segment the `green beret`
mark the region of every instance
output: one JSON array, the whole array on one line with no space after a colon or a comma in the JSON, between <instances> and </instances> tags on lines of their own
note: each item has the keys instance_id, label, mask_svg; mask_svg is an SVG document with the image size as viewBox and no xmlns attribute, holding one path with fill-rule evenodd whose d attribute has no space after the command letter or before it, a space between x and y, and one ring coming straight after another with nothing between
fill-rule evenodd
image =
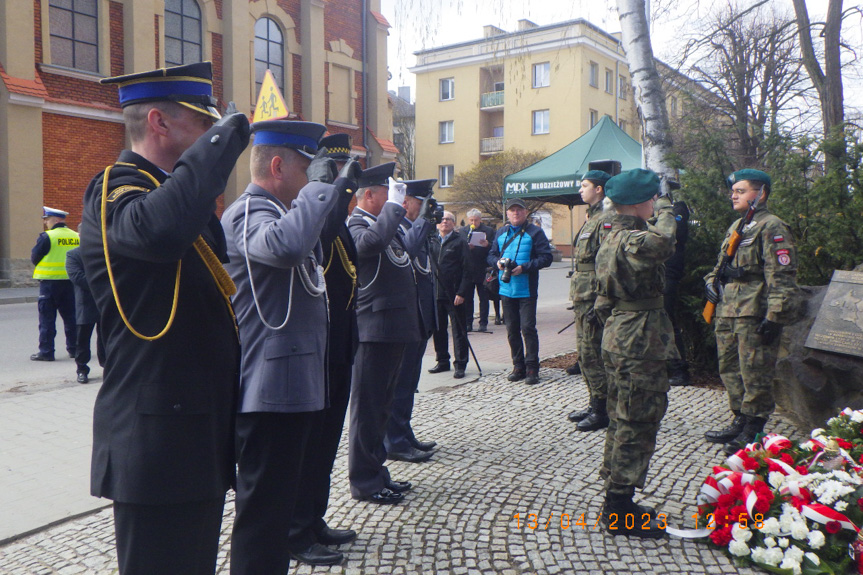
<instances>
[{"instance_id":1,"label":"green beret","mask_svg":"<svg viewBox=\"0 0 863 575\"><path fill-rule=\"evenodd\" d=\"M632 169L610 178L607 182L605 188L605 195L616 204L623 205L635 205L648 201L660 192L660 181L658 175L651 170L639 169Z\"/></svg>"},{"instance_id":2,"label":"green beret","mask_svg":"<svg viewBox=\"0 0 863 575\"><path fill-rule=\"evenodd\" d=\"M588 180L592 182L596 185L605 186L607 181L612 177L609 173L601 170L590 170L583 175L582 180Z\"/></svg>"},{"instance_id":3,"label":"green beret","mask_svg":"<svg viewBox=\"0 0 863 575\"><path fill-rule=\"evenodd\" d=\"M728 184L730 189L733 185L733 184L742 180L749 180L761 182L767 185L768 187L771 186L771 179L769 175L763 171L752 169L742 169L744 170L739 170L731 174L728 178Z\"/></svg>"}]
</instances>

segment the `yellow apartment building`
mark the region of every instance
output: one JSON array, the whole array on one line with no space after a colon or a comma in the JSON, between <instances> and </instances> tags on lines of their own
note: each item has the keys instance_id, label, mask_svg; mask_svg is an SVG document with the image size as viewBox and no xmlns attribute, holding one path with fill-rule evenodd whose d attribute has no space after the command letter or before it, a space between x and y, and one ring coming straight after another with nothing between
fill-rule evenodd
<instances>
[{"instance_id":1,"label":"yellow apartment building","mask_svg":"<svg viewBox=\"0 0 863 575\"><path fill-rule=\"evenodd\" d=\"M609 116L630 136L641 142L641 128L632 94L629 70L619 36L604 31L583 19L539 26L527 20L519 20L517 31L507 32L493 26L484 26L484 38L416 52L416 65L410 69L416 76L416 178L438 177L436 196L461 220L470 207L453 201L451 190L454 177L495 153L512 148L551 154L584 134L605 115ZM541 220L553 243L567 255L570 242L570 211L562 206L548 204ZM585 209L577 206L572 215L576 231L584 217Z\"/></svg>"}]
</instances>

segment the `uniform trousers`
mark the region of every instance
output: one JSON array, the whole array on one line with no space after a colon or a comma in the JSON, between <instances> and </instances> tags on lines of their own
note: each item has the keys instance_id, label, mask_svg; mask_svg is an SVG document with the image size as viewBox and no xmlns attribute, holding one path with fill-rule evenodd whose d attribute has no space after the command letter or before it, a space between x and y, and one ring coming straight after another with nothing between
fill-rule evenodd
<instances>
[{"instance_id":1,"label":"uniform trousers","mask_svg":"<svg viewBox=\"0 0 863 575\"><path fill-rule=\"evenodd\" d=\"M62 319L64 326L66 350L71 356L75 356L77 335L75 316L74 286L70 280L40 280L39 285L38 313L39 317L39 352L44 355L53 357L55 352L56 318L58 311Z\"/></svg>"},{"instance_id":2,"label":"uniform trousers","mask_svg":"<svg viewBox=\"0 0 863 575\"><path fill-rule=\"evenodd\" d=\"M91 359L91 342L92 334L95 329L97 335L96 340L97 359L100 366L103 366L105 361L105 355L100 328L98 323L88 323L76 325L76 349L75 360L77 367L77 373L89 374L90 370L88 364Z\"/></svg>"},{"instance_id":3,"label":"uniform trousers","mask_svg":"<svg viewBox=\"0 0 863 575\"><path fill-rule=\"evenodd\" d=\"M349 453L349 477L352 497L361 499L382 490L389 479L389 473L385 465L387 454L384 442L394 394L406 343L384 342L360 342L356 356L352 374L350 406Z\"/></svg>"},{"instance_id":4,"label":"uniform trousers","mask_svg":"<svg viewBox=\"0 0 863 575\"><path fill-rule=\"evenodd\" d=\"M236 496L236 514L231 543L231 574L236 575L281 575L287 572L289 565L289 551L287 547L292 515L301 485L303 460L309 436L318 416L317 412L286 413L259 413L238 413L236 422L238 469Z\"/></svg>"},{"instance_id":5,"label":"uniform trousers","mask_svg":"<svg viewBox=\"0 0 863 575\"><path fill-rule=\"evenodd\" d=\"M668 405L667 394L669 387L666 365L666 361L629 358L603 350L602 355L608 378L607 410L610 422L606 435L603 463L599 474L606 482L607 492L630 496L634 487L642 488L645 483L649 462L656 448L656 438Z\"/></svg>"},{"instance_id":6,"label":"uniform trousers","mask_svg":"<svg viewBox=\"0 0 863 575\"><path fill-rule=\"evenodd\" d=\"M607 398L607 379L602 357L601 347L603 332L602 325L597 321L588 321L586 315L594 306L594 300L572 302L576 323L576 350L578 354L578 362L583 376L588 386L591 398L601 400Z\"/></svg>"},{"instance_id":7,"label":"uniform trousers","mask_svg":"<svg viewBox=\"0 0 863 575\"><path fill-rule=\"evenodd\" d=\"M479 326L487 326L489 314L489 300L490 293L485 287L484 277L483 279L473 281L471 290L465 299L464 308L466 321L466 325L472 326L474 317L474 292L478 296L479 304Z\"/></svg>"},{"instance_id":8,"label":"uniform trousers","mask_svg":"<svg viewBox=\"0 0 863 575\"><path fill-rule=\"evenodd\" d=\"M115 502L113 507L119 571L120 575L211 575L215 572L224 502L224 495L221 498L167 505L151 505Z\"/></svg>"},{"instance_id":9,"label":"uniform trousers","mask_svg":"<svg viewBox=\"0 0 863 575\"><path fill-rule=\"evenodd\" d=\"M301 484L303 488L303 496L298 498L291 519L289 539L291 549L303 549L318 541L314 535L327 525L323 520L327 510L331 486L331 475L343 429L350 392L352 366L347 363L329 363L329 406L323 410L313 413L313 430L307 443L302 473Z\"/></svg>"},{"instance_id":10,"label":"uniform trousers","mask_svg":"<svg viewBox=\"0 0 863 575\"><path fill-rule=\"evenodd\" d=\"M539 344L536 326L536 316L537 298L511 298L501 295L501 302L505 319L508 341L511 351L513 366L519 369L531 368L538 369L539 365Z\"/></svg>"},{"instance_id":11,"label":"uniform trousers","mask_svg":"<svg viewBox=\"0 0 863 575\"><path fill-rule=\"evenodd\" d=\"M664 304L665 311L672 323L675 343L681 359L669 360L668 365L669 371L676 372L687 371L689 366L686 360L686 351L683 339L683 334L680 328L680 321L678 316L679 286L679 280L666 278L666 283L663 294Z\"/></svg>"},{"instance_id":12,"label":"uniform trousers","mask_svg":"<svg viewBox=\"0 0 863 575\"><path fill-rule=\"evenodd\" d=\"M450 363L449 338L447 324L449 319L452 329L454 364L457 368L465 368L468 361L468 345L464 322L463 304L457 307L450 300L436 300L437 328L434 332L433 339L437 362Z\"/></svg>"},{"instance_id":13,"label":"uniform trousers","mask_svg":"<svg viewBox=\"0 0 863 575\"><path fill-rule=\"evenodd\" d=\"M760 319L752 317L716 317L715 322L715 332L717 344L720 377L728 393L731 410L751 417L768 418L773 413L775 406L773 387L774 370L778 357L780 338L776 338L770 345L764 345L756 330L760 324Z\"/></svg>"},{"instance_id":14,"label":"uniform trousers","mask_svg":"<svg viewBox=\"0 0 863 575\"><path fill-rule=\"evenodd\" d=\"M414 406L414 399L422 369L422 358L427 347L428 339L422 341L407 343L398 377L385 439L385 446L387 453L402 452L409 450L416 439L411 426L412 411Z\"/></svg>"}]
</instances>

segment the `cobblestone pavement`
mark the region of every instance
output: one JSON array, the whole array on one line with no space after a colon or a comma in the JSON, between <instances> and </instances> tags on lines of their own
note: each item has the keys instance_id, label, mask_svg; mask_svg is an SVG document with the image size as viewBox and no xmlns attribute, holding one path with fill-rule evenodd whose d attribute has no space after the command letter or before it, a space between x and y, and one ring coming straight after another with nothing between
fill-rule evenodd
<instances>
[{"instance_id":1,"label":"cobblestone pavement","mask_svg":"<svg viewBox=\"0 0 863 575\"><path fill-rule=\"evenodd\" d=\"M608 536L594 527L602 500L602 485L597 475L604 438L604 433L581 434L564 418L571 408L588 402L582 378L566 376L562 370L542 369L542 384L532 387L506 381L504 372L488 375L475 382L417 396L414 425L420 438L437 440L441 446L434 458L425 464L390 463L393 478L413 482L415 487L402 505L383 506L352 501L347 486L345 440L337 460L329 519L330 526L357 529L360 539L342 548L347 558L343 565L329 568L292 565L291 573L416 574L634 573L715 574L756 572L735 567L723 553L711 549L704 543L671 538L657 541ZM718 414L726 424L727 404L722 390L691 387L673 388L645 492L639 497L668 515L672 526L691 527L696 493L710 466L722 461L720 446L705 443L701 436ZM112 573L116 571L111 509L71 521L0 547L0 571L5 575ZM229 573L229 547L227 540L233 520L233 501L226 506L218 573ZM779 417L771 421L771 430L794 435L793 429ZM530 513L539 516L537 528L524 525ZM573 525L584 513L586 528Z\"/></svg>"}]
</instances>

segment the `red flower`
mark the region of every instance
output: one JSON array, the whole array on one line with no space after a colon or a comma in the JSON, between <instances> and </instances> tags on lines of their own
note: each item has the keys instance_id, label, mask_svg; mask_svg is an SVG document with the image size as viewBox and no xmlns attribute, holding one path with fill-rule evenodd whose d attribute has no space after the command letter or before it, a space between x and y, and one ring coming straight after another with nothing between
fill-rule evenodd
<instances>
[{"instance_id":1,"label":"red flower","mask_svg":"<svg viewBox=\"0 0 863 575\"><path fill-rule=\"evenodd\" d=\"M755 511L759 513L765 513L769 510L770 506L770 502L765 499L759 498L754 505Z\"/></svg>"},{"instance_id":2,"label":"red flower","mask_svg":"<svg viewBox=\"0 0 863 575\"><path fill-rule=\"evenodd\" d=\"M742 487L739 485L733 485L729 490L729 494L733 496L735 500L740 499L742 496Z\"/></svg>"},{"instance_id":3,"label":"red flower","mask_svg":"<svg viewBox=\"0 0 863 575\"><path fill-rule=\"evenodd\" d=\"M759 462L752 458L748 457L742 459L743 465L745 469L750 470L757 470L760 466Z\"/></svg>"},{"instance_id":4,"label":"red flower","mask_svg":"<svg viewBox=\"0 0 863 575\"><path fill-rule=\"evenodd\" d=\"M799 475L808 475L808 471L809 472L807 467L803 465L800 465L795 467L795 469Z\"/></svg>"},{"instance_id":5,"label":"red flower","mask_svg":"<svg viewBox=\"0 0 863 575\"><path fill-rule=\"evenodd\" d=\"M863 455L862 453L858 460L858 463L863 464Z\"/></svg>"},{"instance_id":6,"label":"red flower","mask_svg":"<svg viewBox=\"0 0 863 575\"><path fill-rule=\"evenodd\" d=\"M714 519L717 526L723 527L729 524L730 520L729 511L727 507L717 507L714 513Z\"/></svg>"},{"instance_id":7,"label":"red flower","mask_svg":"<svg viewBox=\"0 0 863 575\"><path fill-rule=\"evenodd\" d=\"M784 473L784 471L782 467L777 463L771 459L770 458L767 462L768 472L779 472Z\"/></svg>"},{"instance_id":8,"label":"red flower","mask_svg":"<svg viewBox=\"0 0 863 575\"><path fill-rule=\"evenodd\" d=\"M738 500L732 495L727 493L719 496L717 500L717 505L724 507L729 507L735 504Z\"/></svg>"},{"instance_id":9,"label":"red flower","mask_svg":"<svg viewBox=\"0 0 863 575\"><path fill-rule=\"evenodd\" d=\"M718 546L722 547L727 546L730 542L732 538L731 532L732 528L730 525L714 530L709 536L712 542Z\"/></svg>"},{"instance_id":10,"label":"red flower","mask_svg":"<svg viewBox=\"0 0 863 575\"><path fill-rule=\"evenodd\" d=\"M841 524L837 521L828 521L825 525L825 530L830 534L834 534L838 533L841 529Z\"/></svg>"},{"instance_id":11,"label":"red flower","mask_svg":"<svg viewBox=\"0 0 863 575\"><path fill-rule=\"evenodd\" d=\"M747 515L747 510L745 505L738 505L733 507L729 510L729 514L732 521L738 521L742 514L743 516Z\"/></svg>"},{"instance_id":12,"label":"red flower","mask_svg":"<svg viewBox=\"0 0 863 575\"><path fill-rule=\"evenodd\" d=\"M857 500L858 509L859 508L862 513L863 511L863 497L862 497Z\"/></svg>"},{"instance_id":13,"label":"red flower","mask_svg":"<svg viewBox=\"0 0 863 575\"><path fill-rule=\"evenodd\" d=\"M785 463L789 465L794 465L794 461L792 456L788 453L785 453L781 454L780 459Z\"/></svg>"},{"instance_id":14,"label":"red flower","mask_svg":"<svg viewBox=\"0 0 863 575\"><path fill-rule=\"evenodd\" d=\"M808 502L804 499L794 496L792 496L789 503L799 511L801 511L802 507L803 503L804 504Z\"/></svg>"},{"instance_id":15,"label":"red flower","mask_svg":"<svg viewBox=\"0 0 863 575\"><path fill-rule=\"evenodd\" d=\"M841 438L836 438L836 441L840 448L845 449L850 449L852 446L851 442L848 441Z\"/></svg>"}]
</instances>

